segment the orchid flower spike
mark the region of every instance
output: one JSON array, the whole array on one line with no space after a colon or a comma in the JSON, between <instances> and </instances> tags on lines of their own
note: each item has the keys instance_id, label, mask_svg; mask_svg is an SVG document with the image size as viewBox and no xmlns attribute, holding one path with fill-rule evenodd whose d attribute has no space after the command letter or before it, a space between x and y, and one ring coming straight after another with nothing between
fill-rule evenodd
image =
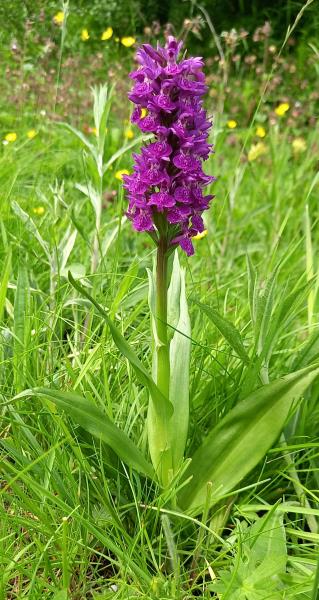
<instances>
[{"instance_id":1,"label":"orchid flower spike","mask_svg":"<svg viewBox=\"0 0 319 600\"><path fill-rule=\"evenodd\" d=\"M149 232L156 243L165 236L168 250L180 246L190 257L194 252L192 238L205 230L202 214L208 208L213 195L204 195L204 188L216 179L212 176L205 174L202 169L202 161L206 160L212 151L212 146L206 142L211 124L203 107L202 97L207 90L203 68L204 64L201 58L184 58L178 60L183 43L170 36L164 48L159 46L155 50L150 44L143 44L138 50L136 56L139 68L129 74L135 85L129 94L129 99L136 105L131 120L144 132L154 134L154 140L144 146L140 154L134 154L134 173L123 177L125 187L128 192L129 206L127 214L136 230Z\"/></svg>"}]
</instances>

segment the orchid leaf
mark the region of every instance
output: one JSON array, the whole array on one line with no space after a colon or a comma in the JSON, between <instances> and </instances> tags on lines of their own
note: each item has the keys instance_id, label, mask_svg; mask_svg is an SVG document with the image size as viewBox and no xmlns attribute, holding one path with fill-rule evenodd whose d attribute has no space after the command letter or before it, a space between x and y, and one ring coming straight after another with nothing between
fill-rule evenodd
<instances>
[{"instance_id":1,"label":"orchid leaf","mask_svg":"<svg viewBox=\"0 0 319 600\"><path fill-rule=\"evenodd\" d=\"M195 512L200 512L204 505L206 497L207 483L211 481L213 485L212 505L216 504L223 496L230 493L240 482L260 461L274 442L283 428L294 401L300 398L319 373L319 365L317 364L288 375L260 388L238 403L209 433L206 438L193 455L191 464L185 473L185 479L192 478L189 484L185 486L178 500L181 507L185 510Z\"/></svg>"}]
</instances>

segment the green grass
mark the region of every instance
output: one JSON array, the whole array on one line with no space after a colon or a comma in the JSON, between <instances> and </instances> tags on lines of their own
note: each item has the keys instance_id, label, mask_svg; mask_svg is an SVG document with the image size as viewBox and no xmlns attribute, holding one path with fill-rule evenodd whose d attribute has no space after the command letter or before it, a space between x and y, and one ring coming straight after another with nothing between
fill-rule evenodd
<instances>
[{"instance_id":1,"label":"green grass","mask_svg":"<svg viewBox=\"0 0 319 600\"><path fill-rule=\"evenodd\" d=\"M0 330L1 465L0 598L61 599L110 598L185 599L194 597L232 599L317 599L319 423L318 380L308 389L274 447L223 504L197 518L179 512L170 501L168 494L117 460L113 452L60 411L49 399L20 393L40 386L80 393L101 409L146 453L146 425L147 391L137 382L128 361L120 355L106 326L67 280L67 270L83 278L96 300L107 309L120 330L150 371L151 346L146 267L152 268L154 250L146 235L134 233L129 222L123 216L126 202L114 173L132 165L129 149L108 167L103 182L103 209L97 237L98 265L93 262L96 216L90 200L75 186L95 177L91 161L83 154L84 146L70 131L44 118L35 139L4 145L0 158L1 207L1 243ZM206 218L208 236L196 242L195 257L179 256L187 271L187 290L192 325L191 414L188 450L196 447L206 432L250 390L257 387L253 372L244 377L242 361L216 326L199 310L198 301L215 309L240 330L248 354L256 338L249 306L249 275L247 255L257 271L259 294L270 291L264 313L270 328L279 313L282 317L271 334L269 360L263 366L263 384L318 361L318 218L317 131L314 127L286 125L287 115L266 130L266 153L250 163L245 158L248 149L256 142L253 126L227 130L225 116L217 115L213 134L217 152L208 162L206 171L219 177L213 189L217 196ZM103 164L123 147L123 122L112 109ZM305 152L294 154L291 141L299 135L307 142ZM257 584L245 580L248 563L250 573L262 568ZM288 295L300 290L285 312L280 314ZM273 555L285 560L280 572L274 571ZM262 105L257 117L265 115Z\"/></svg>"}]
</instances>

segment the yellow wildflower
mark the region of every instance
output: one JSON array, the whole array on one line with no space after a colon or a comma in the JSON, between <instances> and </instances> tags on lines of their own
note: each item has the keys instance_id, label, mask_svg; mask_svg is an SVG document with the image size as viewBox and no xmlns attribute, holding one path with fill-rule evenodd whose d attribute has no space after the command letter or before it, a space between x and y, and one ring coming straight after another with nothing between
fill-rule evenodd
<instances>
[{"instance_id":1,"label":"yellow wildflower","mask_svg":"<svg viewBox=\"0 0 319 600\"><path fill-rule=\"evenodd\" d=\"M112 37L113 33L113 31L112 27L107 27L103 32L101 36L101 40L104 41L108 40Z\"/></svg>"},{"instance_id":2,"label":"yellow wildflower","mask_svg":"<svg viewBox=\"0 0 319 600\"><path fill-rule=\"evenodd\" d=\"M206 229L192 237L193 240L200 240L207 236L208 232L207 229Z\"/></svg>"},{"instance_id":3,"label":"yellow wildflower","mask_svg":"<svg viewBox=\"0 0 319 600\"><path fill-rule=\"evenodd\" d=\"M258 142L257 144L253 144L250 149L248 153L248 161L251 162L255 160L261 156L267 153L268 150L266 145L262 142Z\"/></svg>"},{"instance_id":4,"label":"yellow wildflower","mask_svg":"<svg viewBox=\"0 0 319 600\"><path fill-rule=\"evenodd\" d=\"M148 115L148 110L145 108L141 108L141 117L139 118L143 118Z\"/></svg>"},{"instance_id":5,"label":"yellow wildflower","mask_svg":"<svg viewBox=\"0 0 319 600\"><path fill-rule=\"evenodd\" d=\"M15 132L11 132L7 134L6 134L4 139L5 139L6 142L12 142L16 141L17 137L17 134Z\"/></svg>"},{"instance_id":6,"label":"yellow wildflower","mask_svg":"<svg viewBox=\"0 0 319 600\"><path fill-rule=\"evenodd\" d=\"M122 45L129 48L130 47L135 44L136 41L134 37L129 36L127 37L122 37L120 41L121 41Z\"/></svg>"},{"instance_id":7,"label":"yellow wildflower","mask_svg":"<svg viewBox=\"0 0 319 600\"><path fill-rule=\"evenodd\" d=\"M91 133L96 136L97 136L97 131L96 127L92 127L91 129L90 127L90 133Z\"/></svg>"},{"instance_id":8,"label":"yellow wildflower","mask_svg":"<svg viewBox=\"0 0 319 600\"><path fill-rule=\"evenodd\" d=\"M35 207L32 209L34 214L38 215L39 216L43 215L45 211L44 207L42 206L38 206L40 207Z\"/></svg>"},{"instance_id":9,"label":"yellow wildflower","mask_svg":"<svg viewBox=\"0 0 319 600\"><path fill-rule=\"evenodd\" d=\"M62 25L64 21L65 16L63 11L60 11L56 13L53 18L53 22L57 25Z\"/></svg>"},{"instance_id":10,"label":"yellow wildflower","mask_svg":"<svg viewBox=\"0 0 319 600\"><path fill-rule=\"evenodd\" d=\"M127 128L124 133L125 136L127 140L133 139L134 135L134 133L132 129L131 128Z\"/></svg>"},{"instance_id":11,"label":"yellow wildflower","mask_svg":"<svg viewBox=\"0 0 319 600\"><path fill-rule=\"evenodd\" d=\"M294 155L297 155L304 152L305 151L307 147L306 142L303 138L295 138L292 142L292 147Z\"/></svg>"},{"instance_id":12,"label":"yellow wildflower","mask_svg":"<svg viewBox=\"0 0 319 600\"><path fill-rule=\"evenodd\" d=\"M84 41L88 41L90 37L88 30L85 28L86 29L82 29L81 34L81 40Z\"/></svg>"},{"instance_id":13,"label":"yellow wildflower","mask_svg":"<svg viewBox=\"0 0 319 600\"><path fill-rule=\"evenodd\" d=\"M237 127L237 122L234 120L228 120L227 122L227 126L229 129L233 129Z\"/></svg>"},{"instance_id":14,"label":"yellow wildflower","mask_svg":"<svg viewBox=\"0 0 319 600\"><path fill-rule=\"evenodd\" d=\"M28 131L26 135L27 135L28 139L32 139L37 135L37 131L34 129L32 129Z\"/></svg>"},{"instance_id":15,"label":"yellow wildflower","mask_svg":"<svg viewBox=\"0 0 319 600\"><path fill-rule=\"evenodd\" d=\"M290 106L288 103L281 103L280 105L275 108L275 112L277 116L284 116L287 111L289 110Z\"/></svg>"},{"instance_id":16,"label":"yellow wildflower","mask_svg":"<svg viewBox=\"0 0 319 600\"><path fill-rule=\"evenodd\" d=\"M126 169L120 169L122 170L118 170L115 174L115 178L122 182L123 179L123 175L129 175L129 171Z\"/></svg>"},{"instance_id":17,"label":"yellow wildflower","mask_svg":"<svg viewBox=\"0 0 319 600\"><path fill-rule=\"evenodd\" d=\"M261 126L257 126L256 131L256 136L262 138L264 138L266 135L266 130Z\"/></svg>"}]
</instances>

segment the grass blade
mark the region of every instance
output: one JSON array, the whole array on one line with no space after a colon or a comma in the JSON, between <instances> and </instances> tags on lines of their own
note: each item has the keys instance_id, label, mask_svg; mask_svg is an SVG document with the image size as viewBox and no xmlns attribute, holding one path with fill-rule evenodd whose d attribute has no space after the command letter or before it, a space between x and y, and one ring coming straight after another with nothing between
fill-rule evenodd
<instances>
[{"instance_id":1,"label":"grass blade","mask_svg":"<svg viewBox=\"0 0 319 600\"><path fill-rule=\"evenodd\" d=\"M8 284L11 271L11 264L12 252L10 247L3 266L3 270L2 275L0 286L0 323L3 318Z\"/></svg>"},{"instance_id":2,"label":"grass blade","mask_svg":"<svg viewBox=\"0 0 319 600\"><path fill-rule=\"evenodd\" d=\"M207 315L230 345L245 364L249 364L250 360L248 355L243 344L242 339L240 333L233 324L220 315L217 311L210 307L206 305L196 302L200 309Z\"/></svg>"}]
</instances>

